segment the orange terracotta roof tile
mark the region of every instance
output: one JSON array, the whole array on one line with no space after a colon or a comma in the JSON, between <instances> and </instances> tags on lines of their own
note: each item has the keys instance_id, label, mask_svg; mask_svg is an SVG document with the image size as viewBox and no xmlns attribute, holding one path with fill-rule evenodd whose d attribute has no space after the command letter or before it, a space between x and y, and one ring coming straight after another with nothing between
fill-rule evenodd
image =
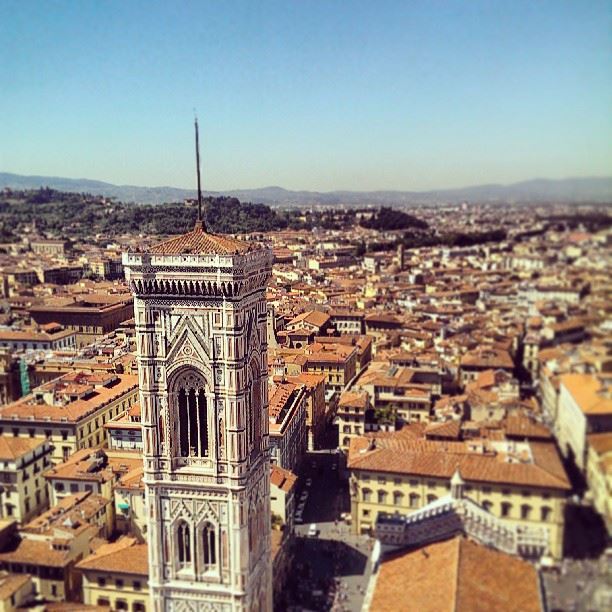
<instances>
[{"instance_id":1,"label":"orange terracotta roof tile","mask_svg":"<svg viewBox=\"0 0 612 612\"><path fill-rule=\"evenodd\" d=\"M138 375L121 374L112 376L117 379L114 385L91 387L91 391L79 399L63 404L52 405L42 402L38 402L32 394L5 406L0 407L0 420L12 420L14 416L18 419L33 421L46 421L77 422L91 414L103 406L138 388ZM63 395L65 389L72 389L73 382L71 376L83 373L74 373L63 376L60 380L64 386L64 380L69 384L61 389ZM87 376L87 381L91 383L96 375ZM57 385L59 381L53 381ZM47 386L52 384L47 382Z\"/></svg>"},{"instance_id":2,"label":"orange terracotta roof tile","mask_svg":"<svg viewBox=\"0 0 612 612\"><path fill-rule=\"evenodd\" d=\"M153 254L167 255L186 254L221 254L225 255L241 253L253 250L261 246L259 243L242 241L223 235L214 234L206 232L201 225L196 224L195 229L185 234L169 239L154 246L147 251Z\"/></svg>"},{"instance_id":3,"label":"orange terracotta roof tile","mask_svg":"<svg viewBox=\"0 0 612 612\"><path fill-rule=\"evenodd\" d=\"M31 576L28 574L13 574L6 572L0 572L0 601L4 601L10 597L31 580Z\"/></svg>"},{"instance_id":4,"label":"orange terracotta roof tile","mask_svg":"<svg viewBox=\"0 0 612 612\"><path fill-rule=\"evenodd\" d=\"M286 325L297 325L300 323L307 323L316 327L320 327L326 324L330 319L329 314L319 311L309 311L296 316Z\"/></svg>"},{"instance_id":5,"label":"orange terracotta roof tile","mask_svg":"<svg viewBox=\"0 0 612 612\"><path fill-rule=\"evenodd\" d=\"M612 398L610 390L606 388L599 376L592 374L574 374L572 373L561 376L561 383L567 390L574 399L584 414L589 415L597 415L612 414Z\"/></svg>"},{"instance_id":6,"label":"orange terracotta roof tile","mask_svg":"<svg viewBox=\"0 0 612 612\"><path fill-rule=\"evenodd\" d=\"M101 482L114 481L128 472L136 468L142 468L142 456L135 452L133 457L126 457L124 452L87 448L76 451L66 461L54 466L43 474L46 479L52 480L61 479L91 481Z\"/></svg>"},{"instance_id":7,"label":"orange terracotta roof tile","mask_svg":"<svg viewBox=\"0 0 612 612\"><path fill-rule=\"evenodd\" d=\"M44 541L27 539L21 539L11 545L0 554L0 562L7 562L49 567L66 567L71 561L69 551L61 550L53 550L48 542Z\"/></svg>"},{"instance_id":8,"label":"orange terracotta roof tile","mask_svg":"<svg viewBox=\"0 0 612 612\"><path fill-rule=\"evenodd\" d=\"M515 437L551 439L553 438L551 431L544 425L535 421L524 415L520 414L515 414L507 417L504 422L504 428L507 435Z\"/></svg>"},{"instance_id":9,"label":"orange terracotta roof tile","mask_svg":"<svg viewBox=\"0 0 612 612\"><path fill-rule=\"evenodd\" d=\"M135 538L129 537L123 537L115 542L100 546L95 552L78 563L76 567L83 571L97 571L145 576L149 576L148 551L148 544L139 544Z\"/></svg>"},{"instance_id":10,"label":"orange terracotta roof tile","mask_svg":"<svg viewBox=\"0 0 612 612\"><path fill-rule=\"evenodd\" d=\"M277 385L269 400L269 410L270 420L276 421L281 412L287 405L287 403L293 393L298 387L297 385L288 382L284 382Z\"/></svg>"},{"instance_id":11,"label":"orange terracotta roof tile","mask_svg":"<svg viewBox=\"0 0 612 612\"><path fill-rule=\"evenodd\" d=\"M514 365L512 358L507 351L487 347L481 348L464 355L461 360L461 367L478 367L494 369L500 368L505 369L513 369Z\"/></svg>"},{"instance_id":12,"label":"orange terracotta roof tile","mask_svg":"<svg viewBox=\"0 0 612 612\"><path fill-rule=\"evenodd\" d=\"M607 432L605 433L601 433L591 434L587 436L588 445L599 455L610 453L612 452L612 432Z\"/></svg>"},{"instance_id":13,"label":"orange terracotta roof tile","mask_svg":"<svg viewBox=\"0 0 612 612\"><path fill-rule=\"evenodd\" d=\"M544 442L531 442L532 461L528 462L507 462L505 454L488 449L483 440L484 449L479 451L474 440L466 442L427 440L410 438L400 432L391 432L385 435L355 437L351 440L347 466L351 469L417 475L427 477L449 479L458 467L466 481L521 485L566 490L571 487L555 446Z\"/></svg>"},{"instance_id":14,"label":"orange terracotta roof tile","mask_svg":"<svg viewBox=\"0 0 612 612\"><path fill-rule=\"evenodd\" d=\"M436 422L428 424L425 431L426 436L433 438L439 437L459 439L461 434L461 421L457 420L450 420L452 421L440 422Z\"/></svg>"},{"instance_id":15,"label":"orange terracotta roof tile","mask_svg":"<svg viewBox=\"0 0 612 612\"><path fill-rule=\"evenodd\" d=\"M290 491L294 486L297 481L297 477L294 473L275 464L271 464L270 469L270 483L286 492Z\"/></svg>"},{"instance_id":16,"label":"orange terracotta roof tile","mask_svg":"<svg viewBox=\"0 0 612 612\"><path fill-rule=\"evenodd\" d=\"M382 561L377 578L374 594L370 608L371 612L395 612L399 610L412 610L422 612L538 612L541 608L538 576L534 567L525 561L458 536L448 540L434 543L409 552L398 553Z\"/></svg>"},{"instance_id":17,"label":"orange terracotta roof tile","mask_svg":"<svg viewBox=\"0 0 612 612\"><path fill-rule=\"evenodd\" d=\"M43 440L34 438L12 437L5 435L0 435L0 460L9 461L17 459L39 447L45 444Z\"/></svg>"}]
</instances>

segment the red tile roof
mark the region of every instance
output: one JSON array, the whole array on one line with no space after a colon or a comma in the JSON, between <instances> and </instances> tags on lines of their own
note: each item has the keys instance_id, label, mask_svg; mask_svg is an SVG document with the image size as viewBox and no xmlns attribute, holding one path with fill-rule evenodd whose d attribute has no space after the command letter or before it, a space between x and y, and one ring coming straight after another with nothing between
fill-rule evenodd
<instances>
[{"instance_id":1,"label":"red tile roof","mask_svg":"<svg viewBox=\"0 0 612 612\"><path fill-rule=\"evenodd\" d=\"M535 568L527 562L504 553L493 550L459 536L452 539L436 543L408 552L399 553L382 561L370 609L372 612L394 612L398 610L411 610L423 612L539 612L541 608L538 577Z\"/></svg>"},{"instance_id":2,"label":"red tile roof","mask_svg":"<svg viewBox=\"0 0 612 612\"><path fill-rule=\"evenodd\" d=\"M294 473L275 464L271 464L270 469L270 480L271 484L286 492L290 491L297 481L297 477Z\"/></svg>"},{"instance_id":3,"label":"red tile roof","mask_svg":"<svg viewBox=\"0 0 612 612\"><path fill-rule=\"evenodd\" d=\"M149 573L148 554L148 549L147 544L138 544L135 538L127 537L123 537L113 543L110 543L99 547L94 553L77 564L77 568L84 571L88 570L115 573L138 575L148 577Z\"/></svg>"},{"instance_id":4,"label":"red tile roof","mask_svg":"<svg viewBox=\"0 0 612 612\"><path fill-rule=\"evenodd\" d=\"M521 485L566 490L571 488L557 451L553 444L541 442L533 442L529 444L532 456L532 462L508 462L504 454L491 451L485 453L473 449L473 442L439 441L410 438L400 432L385 435L353 438L349 447L348 468L362 470L414 475L436 478L450 479L457 467L466 481Z\"/></svg>"},{"instance_id":5,"label":"red tile roof","mask_svg":"<svg viewBox=\"0 0 612 612\"><path fill-rule=\"evenodd\" d=\"M169 239L150 248L149 252L153 254L169 255L182 254L235 254L250 251L260 247L260 243L242 241L223 235L214 234L206 232L201 225L196 224L196 227L191 232Z\"/></svg>"}]
</instances>

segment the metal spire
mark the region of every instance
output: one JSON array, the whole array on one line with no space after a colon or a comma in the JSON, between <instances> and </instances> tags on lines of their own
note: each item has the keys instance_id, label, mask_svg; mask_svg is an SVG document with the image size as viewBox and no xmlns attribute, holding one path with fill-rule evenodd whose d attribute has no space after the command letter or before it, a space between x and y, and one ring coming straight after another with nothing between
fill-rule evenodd
<instances>
[{"instance_id":1,"label":"metal spire","mask_svg":"<svg viewBox=\"0 0 612 612\"><path fill-rule=\"evenodd\" d=\"M194 121L195 123L195 137L196 155L197 177L198 203L198 214L196 226L205 229L205 228L202 216L202 203L201 180L200 162L199 139L199 132L198 119L196 114Z\"/></svg>"}]
</instances>

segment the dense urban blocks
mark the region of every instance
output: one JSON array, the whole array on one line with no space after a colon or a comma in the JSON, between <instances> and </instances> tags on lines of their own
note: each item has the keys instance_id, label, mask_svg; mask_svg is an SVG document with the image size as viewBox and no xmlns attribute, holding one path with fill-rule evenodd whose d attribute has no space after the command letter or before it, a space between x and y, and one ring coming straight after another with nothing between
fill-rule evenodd
<instances>
[{"instance_id":1,"label":"dense urban blocks","mask_svg":"<svg viewBox=\"0 0 612 612\"><path fill-rule=\"evenodd\" d=\"M461 610L472 605L476 585L481 599L494 609L568 608L573 600L601 609L603 549L610 533L610 425L607 227L580 226L581 209L483 205L441 206L407 211L427 223L420 248L408 242L405 233L367 228L375 209L292 211L292 223L310 227L238 236L215 235L189 220L197 208L190 202L184 219L165 237L130 234L67 240L30 228L22 241L2 244L2 292L6 299L0 334L0 586L17 602L72 600L126 611L218 605L233 610L277 607L397 609L416 601L439 608L426 580L458 575L447 595ZM503 227L507 237L480 243L432 243L434 237L477 232L483 240ZM462 557L474 564L495 563L496 572L462 571ZM508 599L506 584L521 584L515 599ZM536 598L531 587L540 577L545 590ZM579 594L569 580L585 582Z\"/></svg>"}]
</instances>

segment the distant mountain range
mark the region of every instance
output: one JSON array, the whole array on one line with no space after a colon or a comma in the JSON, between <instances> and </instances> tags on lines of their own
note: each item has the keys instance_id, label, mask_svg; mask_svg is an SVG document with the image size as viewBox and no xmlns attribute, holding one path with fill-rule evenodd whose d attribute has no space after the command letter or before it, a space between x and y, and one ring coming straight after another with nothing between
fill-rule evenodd
<instances>
[{"instance_id":1,"label":"distant mountain range","mask_svg":"<svg viewBox=\"0 0 612 612\"><path fill-rule=\"evenodd\" d=\"M254 189L231 190L220 192L204 192L212 196L224 195L236 197L240 200L273 205L311 205L315 204L332 205L398 205L495 201L503 202L546 201L579 201L612 202L612 177L587 177L556 180L535 179L507 185L491 184L452 189L425 191L373 191L369 192L349 191L316 192L306 191L293 191L274 186ZM175 202L196 196L195 190L170 187L148 187L113 184L95 180L39 176L28 176L0 172L0 188L7 187L22 189L46 187L68 192L84 192L116 198L124 202L152 203Z\"/></svg>"}]
</instances>

